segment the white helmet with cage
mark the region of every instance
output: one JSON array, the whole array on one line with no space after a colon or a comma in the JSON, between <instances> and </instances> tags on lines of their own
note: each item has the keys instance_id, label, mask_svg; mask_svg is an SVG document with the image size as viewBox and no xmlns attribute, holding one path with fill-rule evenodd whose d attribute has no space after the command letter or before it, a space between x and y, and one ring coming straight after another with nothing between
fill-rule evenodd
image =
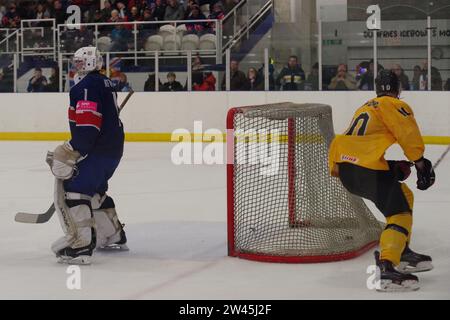
<instances>
[{"instance_id":1,"label":"white helmet with cage","mask_svg":"<svg viewBox=\"0 0 450 320\"><path fill-rule=\"evenodd\" d=\"M73 63L75 68L78 75L82 77L90 72L101 69L103 65L103 60L101 54L97 48L92 46L82 47L76 51L73 57Z\"/></svg>"}]
</instances>

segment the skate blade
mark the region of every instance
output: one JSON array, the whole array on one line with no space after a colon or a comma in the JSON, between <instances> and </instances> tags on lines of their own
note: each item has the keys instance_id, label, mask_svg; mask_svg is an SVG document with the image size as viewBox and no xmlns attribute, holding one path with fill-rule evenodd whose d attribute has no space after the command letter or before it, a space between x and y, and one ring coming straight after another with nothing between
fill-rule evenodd
<instances>
[{"instance_id":1,"label":"skate blade","mask_svg":"<svg viewBox=\"0 0 450 320\"><path fill-rule=\"evenodd\" d=\"M406 262L400 262L400 263L397 268L398 271L406 274L413 273L424 272L429 271L433 269L433 264L429 261L422 261L424 262L419 262L416 266L412 266L410 265Z\"/></svg>"},{"instance_id":2,"label":"skate blade","mask_svg":"<svg viewBox=\"0 0 450 320\"><path fill-rule=\"evenodd\" d=\"M412 280L406 280L399 284L394 283L390 280L381 280L380 283L380 287L376 289L379 292L410 292L419 290L420 287L418 281Z\"/></svg>"},{"instance_id":3,"label":"skate blade","mask_svg":"<svg viewBox=\"0 0 450 320\"><path fill-rule=\"evenodd\" d=\"M100 247L96 250L108 252L121 251L129 251L129 247L125 244L113 244L111 245L106 246L102 247Z\"/></svg>"},{"instance_id":4,"label":"skate blade","mask_svg":"<svg viewBox=\"0 0 450 320\"><path fill-rule=\"evenodd\" d=\"M87 256L86 255L82 256L75 257L64 256L60 256L58 260L58 263L62 264L77 265L90 265L91 263L91 256Z\"/></svg>"}]
</instances>

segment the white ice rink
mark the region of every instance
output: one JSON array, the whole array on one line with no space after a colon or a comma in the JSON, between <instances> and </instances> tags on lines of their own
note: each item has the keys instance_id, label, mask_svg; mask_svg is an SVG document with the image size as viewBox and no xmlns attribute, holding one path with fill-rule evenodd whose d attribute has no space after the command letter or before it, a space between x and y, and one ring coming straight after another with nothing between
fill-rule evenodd
<instances>
[{"instance_id":1,"label":"white ice rink","mask_svg":"<svg viewBox=\"0 0 450 320\"><path fill-rule=\"evenodd\" d=\"M421 289L416 292L398 294L380 293L366 289L366 268L373 263L373 250L354 260L321 264L274 264L255 262L226 257L226 175L224 166L174 166L170 160L171 144L143 143L127 143L122 163L110 183L110 194L115 200L121 220L126 224L130 251L119 253L95 253L92 266L81 266L81 290L70 290L66 288L67 266L58 264L50 249L50 244L62 234L56 214L48 224L28 225L14 222L14 214L18 211L40 212L47 209L52 200L53 179L44 160L46 152L57 145L52 142L0 142L0 298L105 299L403 299L450 299L450 154L437 170L437 184L427 192L419 192L414 186L415 174L407 181L415 191L415 207L412 249L433 256L435 269L427 273L419 274ZM445 146L427 146L427 156L434 162L444 150Z\"/></svg>"}]
</instances>

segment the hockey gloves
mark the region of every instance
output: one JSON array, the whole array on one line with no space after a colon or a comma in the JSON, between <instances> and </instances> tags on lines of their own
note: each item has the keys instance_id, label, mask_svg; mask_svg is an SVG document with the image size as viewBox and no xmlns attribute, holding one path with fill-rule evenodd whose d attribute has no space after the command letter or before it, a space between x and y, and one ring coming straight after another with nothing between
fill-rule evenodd
<instances>
[{"instance_id":1,"label":"hockey gloves","mask_svg":"<svg viewBox=\"0 0 450 320\"><path fill-rule=\"evenodd\" d=\"M411 162L402 160L403 161L399 161L389 160L388 163L390 170L398 181L403 181L407 179L410 176L412 163Z\"/></svg>"},{"instance_id":2,"label":"hockey gloves","mask_svg":"<svg viewBox=\"0 0 450 320\"><path fill-rule=\"evenodd\" d=\"M435 180L435 173L431 163L428 159L422 157L422 158L417 161L415 161L415 165L417 172L417 188L420 190L426 190L434 184Z\"/></svg>"},{"instance_id":3,"label":"hockey gloves","mask_svg":"<svg viewBox=\"0 0 450 320\"><path fill-rule=\"evenodd\" d=\"M80 157L80 152L73 150L72 146L67 141L64 144L57 146L53 153L52 152L48 152L46 162L48 163L53 174L57 179L65 180L70 179L73 175L76 168L76 164Z\"/></svg>"}]
</instances>

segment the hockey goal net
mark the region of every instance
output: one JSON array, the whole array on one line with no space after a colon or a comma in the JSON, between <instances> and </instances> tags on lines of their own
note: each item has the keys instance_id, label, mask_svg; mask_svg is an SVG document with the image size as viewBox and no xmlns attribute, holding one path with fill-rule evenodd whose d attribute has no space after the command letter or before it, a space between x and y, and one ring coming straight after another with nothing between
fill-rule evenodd
<instances>
[{"instance_id":1,"label":"hockey goal net","mask_svg":"<svg viewBox=\"0 0 450 320\"><path fill-rule=\"evenodd\" d=\"M331 107L326 105L281 103L269 105L234 108L229 111L227 119L227 142L228 162L227 166L228 222L228 245L229 255L248 259L272 262L321 262L348 259L359 255L377 244L382 227L361 199L350 194L344 189L339 180L329 175L327 161L329 144L334 136Z\"/></svg>"}]
</instances>

